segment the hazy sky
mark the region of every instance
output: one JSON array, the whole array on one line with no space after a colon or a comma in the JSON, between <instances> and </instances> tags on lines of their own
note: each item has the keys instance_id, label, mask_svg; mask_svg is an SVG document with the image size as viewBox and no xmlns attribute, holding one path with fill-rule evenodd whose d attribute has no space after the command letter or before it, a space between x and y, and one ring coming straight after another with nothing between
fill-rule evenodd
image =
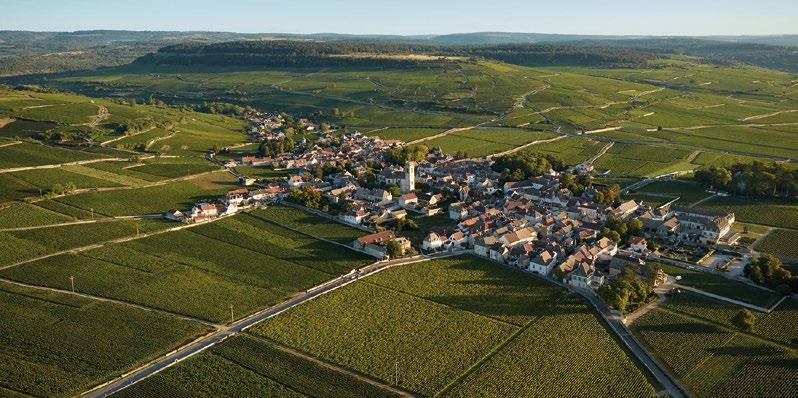
<instances>
[{"instance_id":1,"label":"hazy sky","mask_svg":"<svg viewBox=\"0 0 798 398\"><path fill-rule=\"evenodd\" d=\"M434 34L485 31L503 31L544 33L685 35L798 33L798 0L562 0L558 1L516 0L325 0L212 0L0 0L0 30L68 31L90 29L167 30L202 30L250 32L320 33Z\"/></svg>"}]
</instances>

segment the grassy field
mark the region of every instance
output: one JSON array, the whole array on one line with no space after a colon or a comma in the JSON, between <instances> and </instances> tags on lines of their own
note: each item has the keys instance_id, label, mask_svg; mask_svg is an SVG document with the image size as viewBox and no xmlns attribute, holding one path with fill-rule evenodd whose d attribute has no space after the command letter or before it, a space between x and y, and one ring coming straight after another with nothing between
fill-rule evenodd
<instances>
[{"instance_id":1,"label":"grassy field","mask_svg":"<svg viewBox=\"0 0 798 398\"><path fill-rule=\"evenodd\" d=\"M758 288L717 275L708 272L694 271L665 264L657 263L657 265L661 266L664 272L672 276L680 276L683 278L678 283L708 292L762 307L768 307L774 304L780 298L775 294L763 289Z\"/></svg>"},{"instance_id":2,"label":"grassy field","mask_svg":"<svg viewBox=\"0 0 798 398\"><path fill-rule=\"evenodd\" d=\"M286 298L295 292L303 290L368 262L365 256L310 239L245 215L241 215L185 230L163 234L120 244L111 245L78 254L66 254L37 261L3 271L2 275L12 279L67 289L70 281L64 275L74 275L76 291L115 298L217 322L229 321L231 303L238 318Z\"/></svg>"},{"instance_id":3,"label":"grassy field","mask_svg":"<svg viewBox=\"0 0 798 398\"><path fill-rule=\"evenodd\" d=\"M590 139L586 139L574 137L569 137L549 143L538 144L523 150L525 152L529 152L547 155L553 155L563 160L566 164L573 165L581 163L596 155L602 148L606 144Z\"/></svg>"},{"instance_id":4,"label":"grassy field","mask_svg":"<svg viewBox=\"0 0 798 398\"><path fill-rule=\"evenodd\" d=\"M729 319L740 308L695 295L682 293L669 300L663 307L657 308L635 321L631 329L663 364L673 371L685 387L698 397L742 397L757 396L790 397L798 393L798 385L793 383L798 355L794 347L780 343L787 336L795 337L797 317L794 302L788 303L789 308L779 309L768 315L759 315L753 331L748 334L730 326Z\"/></svg>"},{"instance_id":5,"label":"grassy field","mask_svg":"<svg viewBox=\"0 0 798 398\"><path fill-rule=\"evenodd\" d=\"M123 398L150 397L169 390L171 396L181 397L198 396L277 397L303 397L310 396L335 398L384 397L399 396L387 390L365 383L346 374L317 364L265 341L248 335L241 335L228 340L195 357L122 391L114 396Z\"/></svg>"},{"instance_id":6,"label":"grassy field","mask_svg":"<svg viewBox=\"0 0 798 398\"><path fill-rule=\"evenodd\" d=\"M620 143L615 145L594 164L598 170L609 170L611 175L630 176L655 176L677 171L690 170L696 167L687 161L687 158L693 151L665 146L637 145Z\"/></svg>"},{"instance_id":7,"label":"grassy field","mask_svg":"<svg viewBox=\"0 0 798 398\"><path fill-rule=\"evenodd\" d=\"M200 324L126 306L97 301L65 294L21 287L0 281L0 312L4 316L0 326L0 383L0 395L11 396L27 394L31 396L75 396L136 366L163 354L207 330Z\"/></svg>"},{"instance_id":8,"label":"grassy field","mask_svg":"<svg viewBox=\"0 0 798 398\"><path fill-rule=\"evenodd\" d=\"M731 212L735 213L736 219L743 222L794 229L798 228L798 204L787 202L775 202L764 200L752 200L743 198L729 197L718 197L702 203L698 207L710 210L722 212Z\"/></svg>"},{"instance_id":9,"label":"grassy field","mask_svg":"<svg viewBox=\"0 0 798 398\"><path fill-rule=\"evenodd\" d=\"M595 382L611 372L617 378L616 389L642 395L653 395L653 391L641 372L609 336L584 302L570 298L558 306L566 292L525 275L473 257L458 257L408 265L386 271L291 310L252 329L252 333L277 341L328 361L350 368L386 382L395 381L395 370L399 367L399 386L428 396L442 393L467 394L478 391L484 374L499 372L504 380L525 380L525 384L555 386L566 380L578 389L589 389L599 396L611 394ZM591 337L591 344L563 355L560 347L538 340L541 344L532 349L524 349L535 330L553 338L571 334L576 324ZM510 382L477 392L481 396L527 396ZM519 363L534 363L536 355L559 359L533 373ZM578 377L557 369L575 367L582 369ZM523 358L507 366L508 357ZM313 328L301 327L310 323Z\"/></svg>"},{"instance_id":10,"label":"grassy field","mask_svg":"<svg viewBox=\"0 0 798 398\"><path fill-rule=\"evenodd\" d=\"M451 154L458 152L464 152L469 157L481 157L509 150L522 145L538 140L553 138L554 134L521 129L477 128L469 130L452 133L442 137L427 141L424 144L430 147L440 147L444 153Z\"/></svg>"},{"instance_id":11,"label":"grassy field","mask_svg":"<svg viewBox=\"0 0 798 398\"><path fill-rule=\"evenodd\" d=\"M778 229L774 229L755 249L758 251L769 253L782 257L787 257L794 260L798 260L798 231L794 230Z\"/></svg>"}]
</instances>

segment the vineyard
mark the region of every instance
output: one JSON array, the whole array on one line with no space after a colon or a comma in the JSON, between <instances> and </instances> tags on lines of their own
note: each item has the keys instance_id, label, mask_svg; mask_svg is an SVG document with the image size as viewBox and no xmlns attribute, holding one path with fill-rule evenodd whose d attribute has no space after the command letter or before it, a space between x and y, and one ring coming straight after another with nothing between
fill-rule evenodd
<instances>
[{"instance_id":1,"label":"vineyard","mask_svg":"<svg viewBox=\"0 0 798 398\"><path fill-rule=\"evenodd\" d=\"M0 311L5 321L0 323L0 365L4 371L0 373L0 394L4 395L11 391L34 396L75 396L90 388L170 350L187 340L208 331L199 324L125 306L90 300L69 295L19 287L0 281Z\"/></svg>"},{"instance_id":2,"label":"vineyard","mask_svg":"<svg viewBox=\"0 0 798 398\"><path fill-rule=\"evenodd\" d=\"M384 140L399 140L408 142L435 135L444 131L439 128L426 128L422 127L420 128L398 128L378 129L365 133L370 136L377 136Z\"/></svg>"},{"instance_id":3,"label":"vineyard","mask_svg":"<svg viewBox=\"0 0 798 398\"><path fill-rule=\"evenodd\" d=\"M343 273L367 263L367 259L357 253L339 250L275 226L240 216L181 231L177 231L119 244L106 246L79 254L67 254L41 260L3 271L2 275L11 279L66 289L71 281L63 275L74 276L76 290L92 294L120 299L216 322L227 322L230 318L229 304L234 304L236 317L241 317L331 278L333 274Z\"/></svg>"},{"instance_id":4,"label":"vineyard","mask_svg":"<svg viewBox=\"0 0 798 398\"><path fill-rule=\"evenodd\" d=\"M0 266L9 264L64 250L72 249L127 236L134 236L137 230L142 233L164 229L173 225L166 222L141 220L143 221L120 221L64 226L40 229L8 232L0 232Z\"/></svg>"},{"instance_id":5,"label":"vineyard","mask_svg":"<svg viewBox=\"0 0 798 398\"><path fill-rule=\"evenodd\" d=\"M649 396L654 392L643 374L609 336L584 301L563 298L564 291L544 284L530 276L472 257L458 257L396 267L292 309L253 328L252 332L323 359L369 375L384 382L392 382L398 366L400 387L428 396L448 392L470 396L526 396L512 380L526 380L522 385L550 387L539 392L553 391L570 373L564 369L581 369L581 387L597 391L598 395L611 395L601 380L610 376L626 393ZM493 373L511 381L490 387L489 395L479 387ZM590 341L589 346L572 346L574 340L562 338L577 333ZM548 365L538 364L537 358L549 358ZM528 372L535 364L541 365L540 372ZM538 340L541 335L549 336L546 343ZM517 358L529 358L528 362L519 362Z\"/></svg>"},{"instance_id":6,"label":"vineyard","mask_svg":"<svg viewBox=\"0 0 798 398\"><path fill-rule=\"evenodd\" d=\"M727 197L717 197L702 203L698 206L704 209L726 213L733 212L738 221L763 225L787 228L798 229L798 205L788 202L770 202L763 200L756 201L743 198Z\"/></svg>"},{"instance_id":7,"label":"vineyard","mask_svg":"<svg viewBox=\"0 0 798 398\"><path fill-rule=\"evenodd\" d=\"M246 335L241 335L228 340L204 353L129 388L116 395L123 398L149 397L168 390L171 395L180 397L198 396L290 397L309 396L339 398L380 397L395 397L390 391L360 381L348 375L312 362L285 350L275 347L272 343Z\"/></svg>"},{"instance_id":8,"label":"vineyard","mask_svg":"<svg viewBox=\"0 0 798 398\"><path fill-rule=\"evenodd\" d=\"M673 312L666 305L665 309L655 309L637 320L632 327L633 331L661 362L670 368L688 389L699 397L748 397L752 396L791 397L798 394L798 385L794 383L795 367L798 355L795 350L767 342L725 327L704 322L694 317Z\"/></svg>"},{"instance_id":9,"label":"vineyard","mask_svg":"<svg viewBox=\"0 0 798 398\"><path fill-rule=\"evenodd\" d=\"M791 259L798 260L798 231L794 230L779 229L775 229L755 248L757 251L769 253L782 257L787 257Z\"/></svg>"},{"instance_id":10,"label":"vineyard","mask_svg":"<svg viewBox=\"0 0 798 398\"><path fill-rule=\"evenodd\" d=\"M97 192L86 192L59 198L55 201L85 210L94 209L95 213L111 216L153 214L160 214L172 209L189 209L195 202L213 199L231 189L235 186L235 180L229 173L214 173L183 181L171 182L167 184L150 187Z\"/></svg>"},{"instance_id":11,"label":"vineyard","mask_svg":"<svg viewBox=\"0 0 798 398\"><path fill-rule=\"evenodd\" d=\"M558 300L548 315L521 332L499 351L445 394L446 397L550 397L554 390L558 396L579 396L588 390L591 397L633 397L654 396L655 391L644 375L610 336L582 299L572 296L566 300Z\"/></svg>"},{"instance_id":12,"label":"vineyard","mask_svg":"<svg viewBox=\"0 0 798 398\"><path fill-rule=\"evenodd\" d=\"M521 129L477 128L449 134L423 143L430 147L440 147L445 154L465 153L468 157L480 157L506 151L525 144L538 140L553 138L554 134Z\"/></svg>"},{"instance_id":13,"label":"vineyard","mask_svg":"<svg viewBox=\"0 0 798 398\"><path fill-rule=\"evenodd\" d=\"M0 228L4 228L27 227L31 226L53 224L71 221L73 218L34 205L23 203L14 203L6 206L0 206Z\"/></svg>"},{"instance_id":14,"label":"vineyard","mask_svg":"<svg viewBox=\"0 0 798 398\"><path fill-rule=\"evenodd\" d=\"M695 271L669 265L658 263L662 268L664 272L672 276L680 276L684 278L677 283L712 293L762 307L768 307L774 304L779 298L776 294L771 292L720 276L709 272Z\"/></svg>"},{"instance_id":15,"label":"vineyard","mask_svg":"<svg viewBox=\"0 0 798 398\"><path fill-rule=\"evenodd\" d=\"M0 147L0 168L11 168L63 163L101 158L103 157L96 154L76 151L25 142L22 143Z\"/></svg>"},{"instance_id":16,"label":"vineyard","mask_svg":"<svg viewBox=\"0 0 798 398\"><path fill-rule=\"evenodd\" d=\"M360 230L299 210L290 207L275 205L263 210L256 210L252 212L254 217L262 217L278 224L286 226L311 235L345 244L349 244L366 233Z\"/></svg>"}]
</instances>

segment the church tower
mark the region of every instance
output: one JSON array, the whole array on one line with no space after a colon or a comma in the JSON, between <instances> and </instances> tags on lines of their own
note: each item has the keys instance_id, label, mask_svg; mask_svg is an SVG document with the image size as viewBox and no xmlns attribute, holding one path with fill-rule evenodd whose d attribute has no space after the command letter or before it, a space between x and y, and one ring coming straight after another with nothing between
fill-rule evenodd
<instances>
[{"instance_id":1,"label":"church tower","mask_svg":"<svg viewBox=\"0 0 798 398\"><path fill-rule=\"evenodd\" d=\"M415 162L410 162L406 163L405 170L405 174L404 178L401 182L401 192L404 193L410 192L415 190Z\"/></svg>"}]
</instances>

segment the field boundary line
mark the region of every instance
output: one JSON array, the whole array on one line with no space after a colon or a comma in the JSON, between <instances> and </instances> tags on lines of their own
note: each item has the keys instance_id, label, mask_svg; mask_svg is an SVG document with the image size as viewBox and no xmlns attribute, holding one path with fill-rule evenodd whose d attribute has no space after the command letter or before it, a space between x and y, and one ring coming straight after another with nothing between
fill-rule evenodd
<instances>
[{"instance_id":1,"label":"field boundary line","mask_svg":"<svg viewBox=\"0 0 798 398\"><path fill-rule=\"evenodd\" d=\"M84 293L77 291L74 292L70 290L46 286L31 284L3 277L0 277L0 281L22 287L59 293L76 296L97 301L113 303L146 311L158 313L180 319L196 322L215 329L219 329L221 325L198 318L161 309L151 307L141 304L118 299Z\"/></svg>"},{"instance_id":2,"label":"field boundary line","mask_svg":"<svg viewBox=\"0 0 798 398\"><path fill-rule=\"evenodd\" d=\"M129 161L125 158L114 157L109 158L104 158L85 160L70 162L51 164L32 166L25 166L21 167L0 169L0 173L9 173L32 170L47 169L58 168L63 166L74 165L81 165L95 163L99 162L114 161Z\"/></svg>"},{"instance_id":3,"label":"field boundary line","mask_svg":"<svg viewBox=\"0 0 798 398\"><path fill-rule=\"evenodd\" d=\"M247 333L245 337L270 345L271 347L302 359L339 373L347 375L364 382L399 395L407 397L416 397L411 392L402 390L397 387L382 382L370 376L318 358L293 348L260 336ZM247 367L232 361L240 366Z\"/></svg>"},{"instance_id":4,"label":"field boundary line","mask_svg":"<svg viewBox=\"0 0 798 398\"><path fill-rule=\"evenodd\" d=\"M515 147L505 151L485 156L486 157L499 157L515 153L522 150L535 145L554 142L568 137L567 135L559 135L549 139L538 140L527 143L517 147Z\"/></svg>"},{"instance_id":5,"label":"field boundary line","mask_svg":"<svg viewBox=\"0 0 798 398\"><path fill-rule=\"evenodd\" d=\"M769 308L762 307L727 297L712 293L696 288L679 284L674 284L675 287L682 289L708 297L750 309L766 314L770 312Z\"/></svg>"}]
</instances>

